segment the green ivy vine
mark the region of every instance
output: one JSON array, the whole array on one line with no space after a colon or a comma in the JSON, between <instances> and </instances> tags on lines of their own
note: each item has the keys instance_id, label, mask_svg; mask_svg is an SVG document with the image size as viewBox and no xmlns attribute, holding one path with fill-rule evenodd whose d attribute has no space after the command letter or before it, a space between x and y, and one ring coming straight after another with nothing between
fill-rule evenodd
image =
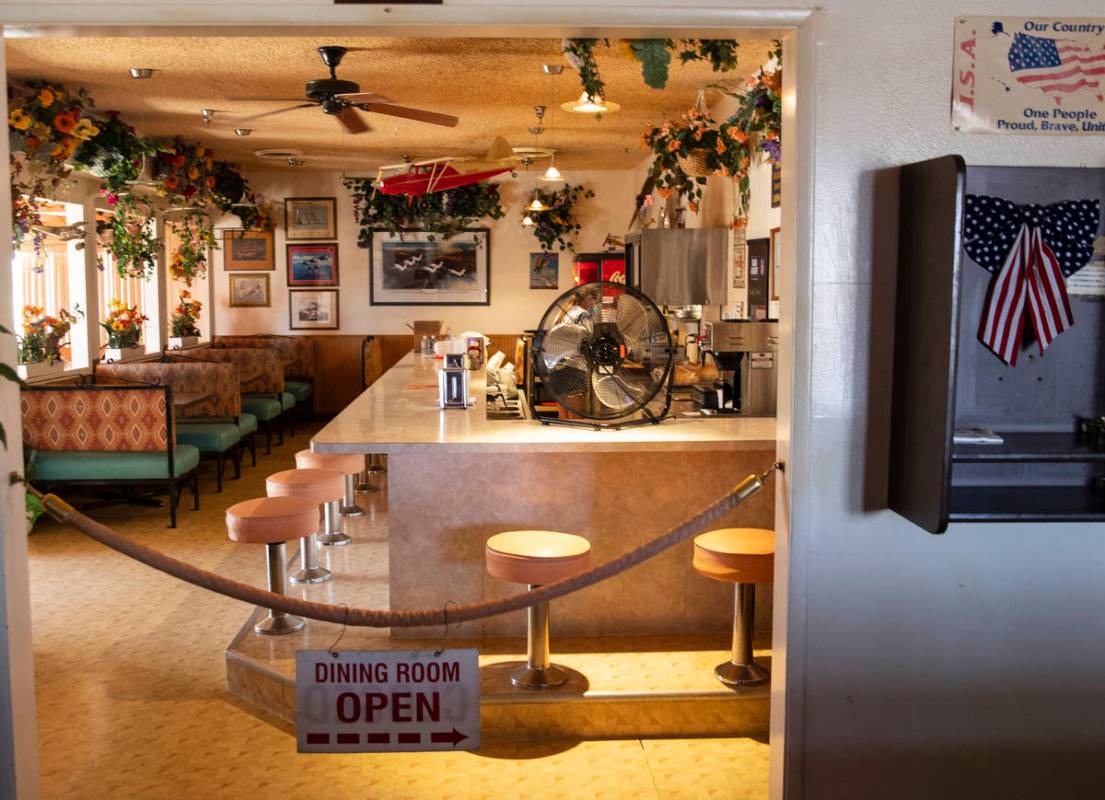
<instances>
[{"instance_id":1,"label":"green ivy vine","mask_svg":"<svg viewBox=\"0 0 1105 800\"><path fill-rule=\"evenodd\" d=\"M498 185L491 183L477 183L445 191L428 193L419 196L391 195L378 191L371 179L351 178L343 182L353 197L355 223L359 225L358 243L359 247L370 247L373 229L382 229L394 234L417 230L448 238L470 227L479 219L501 219L504 215Z\"/></svg>"}]
</instances>

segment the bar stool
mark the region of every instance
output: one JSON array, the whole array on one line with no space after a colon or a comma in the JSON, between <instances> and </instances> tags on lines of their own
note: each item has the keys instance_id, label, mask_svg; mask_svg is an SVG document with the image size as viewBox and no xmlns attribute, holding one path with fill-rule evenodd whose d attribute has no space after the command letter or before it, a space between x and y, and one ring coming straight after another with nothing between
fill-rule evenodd
<instances>
[{"instance_id":1,"label":"bar stool","mask_svg":"<svg viewBox=\"0 0 1105 800\"><path fill-rule=\"evenodd\" d=\"M731 659L717 666L714 672L719 681L728 686L746 686L762 684L770 679L770 672L754 662L752 645L754 621L755 583L773 583L774 531L750 528L715 529L694 538L693 567L701 575L716 580L735 583L735 602Z\"/></svg>"},{"instance_id":2,"label":"bar stool","mask_svg":"<svg viewBox=\"0 0 1105 800\"><path fill-rule=\"evenodd\" d=\"M302 469L329 469L338 471L344 475L344 491L343 504L340 509L341 516L350 517L355 517L363 515L363 509L356 505L354 489L354 477L362 470L364 462L362 454L328 453L320 453L307 450L301 450L296 453L296 467Z\"/></svg>"},{"instance_id":3,"label":"bar stool","mask_svg":"<svg viewBox=\"0 0 1105 800\"><path fill-rule=\"evenodd\" d=\"M317 529L318 519L317 504L305 498L293 497L267 497L247 500L236 504L226 510L227 536L233 541L245 543L262 543L266 545L266 560L269 592L285 595L285 542L289 539L298 538L302 541ZM267 617L254 626L255 633L266 635L279 635L293 633L304 628L306 622L301 618L270 607Z\"/></svg>"},{"instance_id":4,"label":"bar stool","mask_svg":"<svg viewBox=\"0 0 1105 800\"><path fill-rule=\"evenodd\" d=\"M589 566L591 549L589 541L581 536L553 531L509 531L490 537L486 543L485 556L488 573L503 580L527 584L530 590L581 572ZM545 602L527 608L527 663L512 674L511 681L517 687L529 689L545 689L560 686L568 679L564 667L549 662L549 603Z\"/></svg>"},{"instance_id":5,"label":"bar stool","mask_svg":"<svg viewBox=\"0 0 1105 800\"><path fill-rule=\"evenodd\" d=\"M384 462L384 456L380 454L371 454L366 456L366 463L359 474L358 481L356 488L359 491L379 491L379 486L378 481L380 474L385 471ZM370 483L370 475L372 479Z\"/></svg>"},{"instance_id":6,"label":"bar stool","mask_svg":"<svg viewBox=\"0 0 1105 800\"><path fill-rule=\"evenodd\" d=\"M288 577L292 582L311 584L325 582L331 578L332 572L318 564L318 546L321 536L317 534L318 524L317 506L327 504L342 493L341 474L333 470L297 469L274 473L266 479L267 494L271 497L284 496L306 498L316 505L316 531L301 541L301 568Z\"/></svg>"}]
</instances>

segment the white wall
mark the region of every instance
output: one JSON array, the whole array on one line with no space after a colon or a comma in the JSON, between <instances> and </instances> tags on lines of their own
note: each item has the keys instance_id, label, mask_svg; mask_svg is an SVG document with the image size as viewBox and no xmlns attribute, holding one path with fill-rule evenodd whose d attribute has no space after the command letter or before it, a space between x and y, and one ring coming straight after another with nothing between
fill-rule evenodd
<instances>
[{"instance_id":1,"label":"white wall","mask_svg":"<svg viewBox=\"0 0 1105 800\"><path fill-rule=\"evenodd\" d=\"M520 209L534 178L521 173L517 179L505 178L501 184L502 203L507 212L501 220L474 223L490 228L491 276L491 304L487 306L415 306L393 307L369 305L369 250L357 247L358 225L354 224L352 198L339 173L280 171L246 173L252 189L276 200L297 196L335 196L337 200L341 328L337 333L364 334L408 333L407 323L417 319L440 319L455 332L474 329L487 333L513 333L536 327L559 291L529 289L529 252L540 252L540 244L529 230L521 226ZM578 252L599 251L607 233L625 233L637 187L630 184L630 171L564 171L572 185L582 184L595 192L596 197L581 199L578 208L583 229L577 240ZM227 274L223 268L223 252L216 252L213 275L217 333L289 332L285 242L282 224L276 231L276 270L269 273L273 304L268 308L229 308ZM571 252L560 254L560 292L571 286ZM237 219L228 216L219 226L236 227Z\"/></svg>"}]
</instances>

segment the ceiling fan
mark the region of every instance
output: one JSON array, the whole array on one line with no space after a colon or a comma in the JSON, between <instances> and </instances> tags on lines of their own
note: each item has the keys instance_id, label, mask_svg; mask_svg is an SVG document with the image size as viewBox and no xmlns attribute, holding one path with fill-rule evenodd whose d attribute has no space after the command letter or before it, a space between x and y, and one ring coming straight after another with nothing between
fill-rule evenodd
<instances>
[{"instance_id":1,"label":"ceiling fan","mask_svg":"<svg viewBox=\"0 0 1105 800\"><path fill-rule=\"evenodd\" d=\"M245 97L231 98L236 101L307 101L296 105L243 118L244 122L300 109L320 107L325 114L335 117L349 134L357 134L369 131L370 127L357 111L383 114L427 123L453 127L458 124L458 117L393 104L390 98L374 93L362 93L358 83L337 78L336 70L349 48L340 46L323 46L316 49L330 72L329 78L310 80L305 85L305 98L281 98Z\"/></svg>"}]
</instances>

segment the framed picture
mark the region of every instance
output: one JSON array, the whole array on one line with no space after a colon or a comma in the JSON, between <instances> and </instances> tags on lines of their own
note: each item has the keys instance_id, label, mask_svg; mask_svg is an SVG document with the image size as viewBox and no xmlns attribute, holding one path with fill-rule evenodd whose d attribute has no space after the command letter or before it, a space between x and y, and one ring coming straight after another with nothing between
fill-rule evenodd
<instances>
[{"instance_id":1,"label":"framed picture","mask_svg":"<svg viewBox=\"0 0 1105 800\"><path fill-rule=\"evenodd\" d=\"M370 254L370 304L399 306L420 305L490 305L490 237L488 228L465 229L447 240L426 232L406 232L400 235L381 230L373 230Z\"/></svg>"},{"instance_id":2,"label":"framed picture","mask_svg":"<svg viewBox=\"0 0 1105 800\"><path fill-rule=\"evenodd\" d=\"M339 311L339 289L310 290L292 289L289 293L289 327L294 330L302 329L321 330L335 330L340 328Z\"/></svg>"},{"instance_id":3,"label":"framed picture","mask_svg":"<svg viewBox=\"0 0 1105 800\"><path fill-rule=\"evenodd\" d=\"M248 231L240 229L223 229L222 238L224 257L224 269L228 271L242 271L275 270L274 236L272 231Z\"/></svg>"},{"instance_id":4,"label":"framed picture","mask_svg":"<svg viewBox=\"0 0 1105 800\"><path fill-rule=\"evenodd\" d=\"M336 197L291 197L285 199L285 230L287 240L328 240L337 238L336 221Z\"/></svg>"},{"instance_id":5,"label":"framed picture","mask_svg":"<svg viewBox=\"0 0 1105 800\"><path fill-rule=\"evenodd\" d=\"M771 264L769 272L770 288L770 299L776 301L780 299L778 293L778 284L779 274L781 267L780 228L773 228L770 232L770 256Z\"/></svg>"},{"instance_id":6,"label":"framed picture","mask_svg":"<svg viewBox=\"0 0 1105 800\"><path fill-rule=\"evenodd\" d=\"M530 254L530 289L558 289L559 253L535 252Z\"/></svg>"},{"instance_id":7,"label":"framed picture","mask_svg":"<svg viewBox=\"0 0 1105 800\"><path fill-rule=\"evenodd\" d=\"M287 286L338 286L338 243L326 243L324 244L287 244Z\"/></svg>"},{"instance_id":8,"label":"framed picture","mask_svg":"<svg viewBox=\"0 0 1105 800\"><path fill-rule=\"evenodd\" d=\"M270 284L268 275L229 275L229 281L230 307L267 307L271 306L270 297Z\"/></svg>"}]
</instances>

